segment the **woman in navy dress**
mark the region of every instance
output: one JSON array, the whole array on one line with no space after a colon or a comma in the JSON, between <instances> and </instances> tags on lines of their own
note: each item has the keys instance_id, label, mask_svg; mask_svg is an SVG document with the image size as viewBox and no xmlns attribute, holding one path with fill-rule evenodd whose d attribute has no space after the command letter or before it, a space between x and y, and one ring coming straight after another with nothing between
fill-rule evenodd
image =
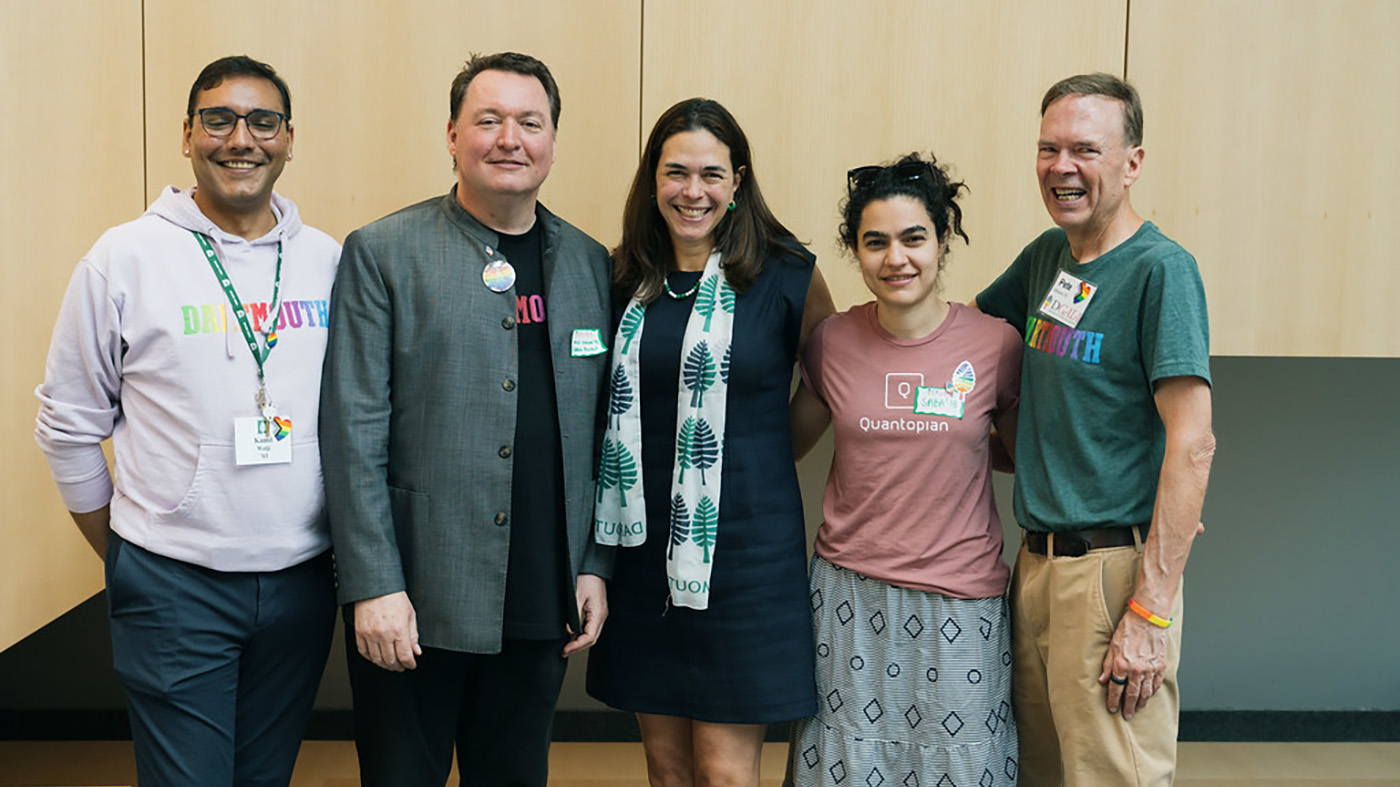
<instances>
[{"instance_id":1,"label":"woman in navy dress","mask_svg":"<svg viewBox=\"0 0 1400 787\"><path fill-rule=\"evenodd\" d=\"M613 707L637 713L652 785L712 783L757 785L765 724L804 717L816 711L811 624L806 583L805 527L789 432L788 400L795 359L809 330L833 309L813 257L769 211L758 188L746 138L732 115L714 100L688 99L666 110L653 128L626 204L622 242L614 251L616 322L608 429L600 463L596 536L600 542L620 544L610 585L608 625L589 657L587 691Z\"/></svg>"}]
</instances>

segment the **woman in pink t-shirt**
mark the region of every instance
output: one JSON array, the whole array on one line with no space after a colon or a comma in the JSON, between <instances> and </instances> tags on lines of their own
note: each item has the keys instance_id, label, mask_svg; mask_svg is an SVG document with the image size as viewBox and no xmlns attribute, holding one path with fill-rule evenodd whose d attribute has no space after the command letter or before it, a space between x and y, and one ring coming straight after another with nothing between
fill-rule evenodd
<instances>
[{"instance_id":1,"label":"woman in pink t-shirt","mask_svg":"<svg viewBox=\"0 0 1400 787\"><path fill-rule=\"evenodd\" d=\"M804 786L858 783L1015 785L1018 742L1010 702L1010 631L1004 594L1010 572L1001 557L1002 533L990 482L994 455L1009 463L1014 442L1020 363L1020 337L1011 325L940 297L941 274L952 235L966 238L956 197L965 188L932 159L911 154L890 165L851 169L840 234L875 299L830 318L815 329L802 360L803 381L792 404L794 450L800 458L831 424L835 445L810 575L820 712L794 725L790 773L794 784Z\"/></svg>"}]
</instances>

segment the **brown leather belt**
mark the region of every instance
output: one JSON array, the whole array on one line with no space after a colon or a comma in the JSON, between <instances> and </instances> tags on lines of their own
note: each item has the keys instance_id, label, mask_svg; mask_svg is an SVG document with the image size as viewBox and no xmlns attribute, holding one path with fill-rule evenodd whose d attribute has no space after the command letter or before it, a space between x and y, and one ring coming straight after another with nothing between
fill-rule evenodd
<instances>
[{"instance_id":1,"label":"brown leather belt","mask_svg":"<svg viewBox=\"0 0 1400 787\"><path fill-rule=\"evenodd\" d=\"M1137 529L1144 543L1149 531L1149 523L1133 526L1090 529L1054 533L1054 555L1062 557L1079 557L1094 549L1128 546L1134 545L1133 529ZM1024 538L1027 550L1034 554L1046 555L1048 533L1025 531Z\"/></svg>"}]
</instances>

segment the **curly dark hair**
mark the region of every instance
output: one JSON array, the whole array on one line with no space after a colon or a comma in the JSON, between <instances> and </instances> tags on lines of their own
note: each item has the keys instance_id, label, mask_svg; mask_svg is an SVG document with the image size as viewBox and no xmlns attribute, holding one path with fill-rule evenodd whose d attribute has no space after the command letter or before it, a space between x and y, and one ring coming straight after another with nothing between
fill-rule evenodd
<instances>
[{"instance_id":1,"label":"curly dark hair","mask_svg":"<svg viewBox=\"0 0 1400 787\"><path fill-rule=\"evenodd\" d=\"M912 152L891 163L876 167L863 167L851 170L848 176L848 194L841 204L842 222L838 234L839 242L852 251L857 248L861 220L864 209L873 202L887 200L897 196L906 196L921 202L933 222L939 242L948 241L955 232L970 244L970 239L962 227L962 211L956 200L961 192L969 190L964 182L952 181L946 166L940 166L932 153L926 159L917 152Z\"/></svg>"}]
</instances>

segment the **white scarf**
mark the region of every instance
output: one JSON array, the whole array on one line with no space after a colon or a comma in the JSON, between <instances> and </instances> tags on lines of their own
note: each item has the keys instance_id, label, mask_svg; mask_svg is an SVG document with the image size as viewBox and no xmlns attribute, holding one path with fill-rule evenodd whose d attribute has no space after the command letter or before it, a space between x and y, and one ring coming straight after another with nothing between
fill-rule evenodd
<instances>
[{"instance_id":1,"label":"white scarf","mask_svg":"<svg viewBox=\"0 0 1400 787\"><path fill-rule=\"evenodd\" d=\"M680 378L677 397L676 452L672 479L666 564L670 598L675 605L702 610L708 608L709 582L718 532L729 365L736 294L723 275L717 250L707 260L682 341ZM641 439L639 357L646 307L634 296L624 313L614 341L614 367L611 375L608 422L602 449L595 510L595 540L602 545L639 546L646 541L647 527L641 463Z\"/></svg>"}]
</instances>

